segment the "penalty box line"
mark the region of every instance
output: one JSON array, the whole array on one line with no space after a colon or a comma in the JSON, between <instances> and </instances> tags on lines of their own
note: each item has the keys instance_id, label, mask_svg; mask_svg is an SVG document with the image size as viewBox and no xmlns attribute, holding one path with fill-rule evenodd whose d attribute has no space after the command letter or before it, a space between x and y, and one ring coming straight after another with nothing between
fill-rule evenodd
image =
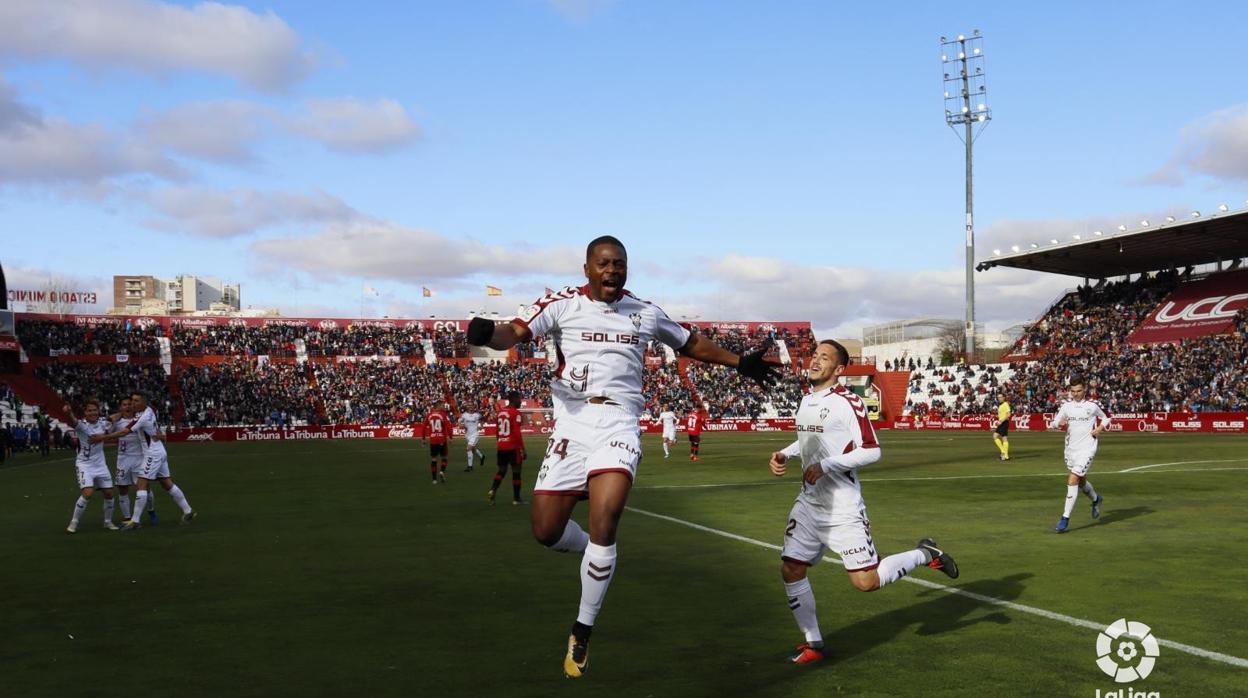
<instances>
[{"instance_id":1,"label":"penalty box line","mask_svg":"<svg viewBox=\"0 0 1248 698\"><path fill-rule=\"evenodd\" d=\"M1074 626L1103 632L1108 625L1002 599L972 592L947 585L907 576L901 580L923 587L972 599L985 604L1006 608ZM777 545L677 518L627 505L627 510L646 516L691 528L703 532L779 552L783 548ZM1157 638L1160 645L1180 652L1241 668L1248 668L1248 659L1242 658L1173 641ZM844 566L840 559L825 555L825 561Z\"/></svg>"}]
</instances>

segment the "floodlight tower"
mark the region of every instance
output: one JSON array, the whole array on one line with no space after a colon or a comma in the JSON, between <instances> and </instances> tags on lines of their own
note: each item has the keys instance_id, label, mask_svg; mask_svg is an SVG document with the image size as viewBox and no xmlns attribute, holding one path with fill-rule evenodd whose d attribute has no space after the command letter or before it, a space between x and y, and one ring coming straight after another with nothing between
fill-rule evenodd
<instances>
[{"instance_id":1,"label":"floodlight tower","mask_svg":"<svg viewBox=\"0 0 1248 698\"><path fill-rule=\"evenodd\" d=\"M992 118L987 102L985 58L983 48L983 38L979 30L974 30L971 36L960 34L955 38L940 37L943 72L944 100L946 122L965 144L965 196L966 200L965 241L966 268L965 287L966 298L965 349L969 359L975 350L974 259L973 185L973 144Z\"/></svg>"}]
</instances>

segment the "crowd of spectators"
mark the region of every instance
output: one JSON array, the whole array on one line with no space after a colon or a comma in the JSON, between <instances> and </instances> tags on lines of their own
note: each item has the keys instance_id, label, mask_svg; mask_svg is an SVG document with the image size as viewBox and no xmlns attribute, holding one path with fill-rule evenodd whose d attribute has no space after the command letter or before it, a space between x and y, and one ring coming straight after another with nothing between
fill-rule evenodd
<instances>
[{"instance_id":1,"label":"crowd of spectators","mask_svg":"<svg viewBox=\"0 0 1248 698\"><path fill-rule=\"evenodd\" d=\"M154 338L161 336L162 328L155 326L145 328L125 323L107 323L89 326L68 322L41 320L32 320L21 318L16 324L16 332L19 342L28 356L43 357L58 354L91 355L122 354L133 356L156 356L159 350Z\"/></svg>"},{"instance_id":2,"label":"crowd of spectators","mask_svg":"<svg viewBox=\"0 0 1248 698\"><path fill-rule=\"evenodd\" d=\"M100 400L101 413L106 414L118 412L121 398L129 397L136 390L145 394L151 407L162 417L167 417L171 412L173 405L168 392L167 377L162 368L155 364L107 363L84 364L51 362L40 366L36 371L36 377L55 390L81 414L83 409L82 402L88 399Z\"/></svg>"},{"instance_id":3,"label":"crowd of spectators","mask_svg":"<svg viewBox=\"0 0 1248 698\"><path fill-rule=\"evenodd\" d=\"M1136 279L1081 286L1055 303L1040 320L1023 332L1018 345L1019 353L1029 355L1045 354L1063 350L1111 349L1124 342L1130 333L1182 280L1176 272L1170 271L1151 277L1142 275Z\"/></svg>"},{"instance_id":4,"label":"crowd of spectators","mask_svg":"<svg viewBox=\"0 0 1248 698\"><path fill-rule=\"evenodd\" d=\"M646 412L655 417L665 408L679 415L684 415L694 410L695 406L694 398L675 365L664 364L656 367L648 368L643 374L643 394L646 399Z\"/></svg>"},{"instance_id":5,"label":"crowd of spectators","mask_svg":"<svg viewBox=\"0 0 1248 698\"><path fill-rule=\"evenodd\" d=\"M687 373L710 418L749 418L756 419L764 415L767 403L771 403L775 416L788 417L793 415L804 392L803 381L789 371L785 371L783 379L766 391L762 390L754 381L742 377L735 370L724 366L696 363L686 365Z\"/></svg>"},{"instance_id":6,"label":"crowd of spectators","mask_svg":"<svg viewBox=\"0 0 1248 698\"><path fill-rule=\"evenodd\" d=\"M739 354L758 349L774 339L783 341L788 348L790 355L794 360L812 355L815 344L813 333L807 327L794 331L783 328L770 328L760 325L751 331L735 328L727 328L711 326L695 326L693 330L711 339L726 349ZM774 358L776 352L772 349L767 356Z\"/></svg>"},{"instance_id":7,"label":"crowd of spectators","mask_svg":"<svg viewBox=\"0 0 1248 698\"><path fill-rule=\"evenodd\" d=\"M444 375L455 403L461 411L471 408L483 413L490 413L494 405L510 391L518 391L523 399L547 409L553 407L550 388L551 373L549 365L542 360L515 364L495 363L472 363L462 367L452 365L445 368Z\"/></svg>"},{"instance_id":8,"label":"crowd of spectators","mask_svg":"<svg viewBox=\"0 0 1248 698\"><path fill-rule=\"evenodd\" d=\"M444 367L403 362L371 360L318 364L313 367L318 394L322 397L326 422L341 424L410 424L422 421L430 407L445 400L444 384L440 375Z\"/></svg>"},{"instance_id":9,"label":"crowd of spectators","mask_svg":"<svg viewBox=\"0 0 1248 698\"><path fill-rule=\"evenodd\" d=\"M318 412L316 395L309 385L305 367L294 364L281 364L261 361L251 358L234 358L226 363L179 367L177 378L187 426L256 425L264 424L278 426L315 422Z\"/></svg>"},{"instance_id":10,"label":"crowd of spectators","mask_svg":"<svg viewBox=\"0 0 1248 698\"><path fill-rule=\"evenodd\" d=\"M424 340L431 340L435 355L441 358L466 358L469 351L464 333L451 329L436 329L416 326L404 327L368 323L354 324L344 328L320 328L291 324L272 323L264 326L216 326L202 327L174 326L171 335L173 354L189 356L216 355L292 357L296 355L296 340L304 340L306 354L312 357L366 356L424 356Z\"/></svg>"}]
</instances>

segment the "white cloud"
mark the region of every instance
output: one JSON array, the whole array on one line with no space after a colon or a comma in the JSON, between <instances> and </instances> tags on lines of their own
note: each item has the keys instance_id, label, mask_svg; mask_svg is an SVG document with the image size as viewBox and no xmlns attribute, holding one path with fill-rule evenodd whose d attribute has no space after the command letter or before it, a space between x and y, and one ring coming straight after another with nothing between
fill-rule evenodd
<instances>
[{"instance_id":1,"label":"white cloud","mask_svg":"<svg viewBox=\"0 0 1248 698\"><path fill-rule=\"evenodd\" d=\"M305 103L303 113L287 120L290 130L319 142L333 150L351 152L382 152L397 149L420 137L421 131L402 105L393 99L362 100L352 97L311 99Z\"/></svg>"},{"instance_id":2,"label":"white cloud","mask_svg":"<svg viewBox=\"0 0 1248 698\"><path fill-rule=\"evenodd\" d=\"M140 196L155 214L144 222L150 227L169 232L186 233L213 238L224 238L248 234L263 228L293 224L352 220L360 217L359 213L336 197L323 192L308 194L285 192L267 192L250 189L217 190L196 186L173 186L144 191Z\"/></svg>"},{"instance_id":3,"label":"white cloud","mask_svg":"<svg viewBox=\"0 0 1248 698\"><path fill-rule=\"evenodd\" d=\"M543 248L515 245L511 246L489 245L473 240L455 240L439 234L378 221L362 220L331 224L319 233L304 237L263 240L253 243L252 250L263 263L329 277L341 276L393 280L407 283L429 285L433 280L458 279L480 274L507 278L548 275L557 280L581 265L583 253L572 247Z\"/></svg>"},{"instance_id":4,"label":"white cloud","mask_svg":"<svg viewBox=\"0 0 1248 698\"><path fill-rule=\"evenodd\" d=\"M1239 181L1248 180L1248 105L1237 105L1205 116L1183 127L1177 147L1167 163L1143 179L1142 184L1182 185L1186 178L1202 175L1217 179Z\"/></svg>"},{"instance_id":5,"label":"white cloud","mask_svg":"<svg viewBox=\"0 0 1248 698\"><path fill-rule=\"evenodd\" d=\"M240 100L185 103L165 112L150 112L141 117L138 124L138 131L142 138L154 146L206 161L239 164L255 160L253 148L261 136L268 109L260 105Z\"/></svg>"},{"instance_id":6,"label":"white cloud","mask_svg":"<svg viewBox=\"0 0 1248 698\"><path fill-rule=\"evenodd\" d=\"M0 53L28 58L66 58L92 70L122 67L160 76L184 69L224 74L261 90L275 90L294 84L313 68L313 59L294 30L272 11L259 14L240 6L205 1L189 7L150 0L6 0L0 4Z\"/></svg>"}]
</instances>

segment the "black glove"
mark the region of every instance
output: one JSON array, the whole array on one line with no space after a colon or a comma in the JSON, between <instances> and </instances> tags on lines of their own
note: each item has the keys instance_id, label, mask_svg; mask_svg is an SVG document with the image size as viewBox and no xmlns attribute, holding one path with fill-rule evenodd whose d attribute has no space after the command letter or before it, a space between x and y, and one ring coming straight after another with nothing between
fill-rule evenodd
<instances>
[{"instance_id":1,"label":"black glove","mask_svg":"<svg viewBox=\"0 0 1248 698\"><path fill-rule=\"evenodd\" d=\"M767 388L779 380L782 374L778 363L767 361L763 359L768 347L764 347L751 353L740 355L737 369L738 373L755 381L763 388Z\"/></svg>"},{"instance_id":2,"label":"black glove","mask_svg":"<svg viewBox=\"0 0 1248 698\"><path fill-rule=\"evenodd\" d=\"M492 338L495 330L495 322L484 318L474 317L469 324L466 333L468 343L477 346L483 346L488 344Z\"/></svg>"}]
</instances>

